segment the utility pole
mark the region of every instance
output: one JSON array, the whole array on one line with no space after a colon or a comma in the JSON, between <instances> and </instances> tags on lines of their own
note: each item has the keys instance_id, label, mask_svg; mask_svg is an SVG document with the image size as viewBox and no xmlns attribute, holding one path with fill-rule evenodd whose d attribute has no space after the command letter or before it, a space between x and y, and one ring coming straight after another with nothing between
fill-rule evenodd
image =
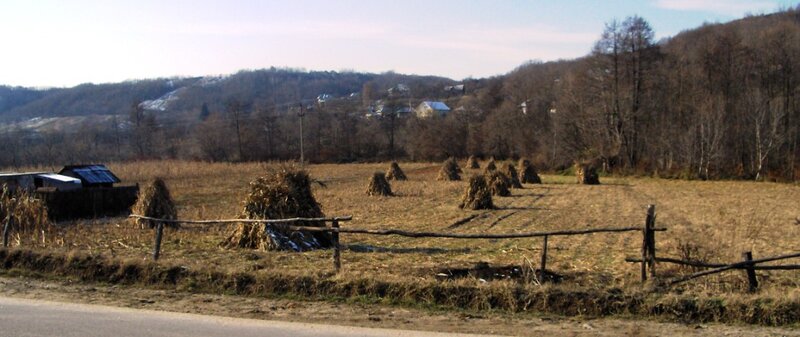
<instances>
[{"instance_id":1,"label":"utility pole","mask_svg":"<svg viewBox=\"0 0 800 337\"><path fill-rule=\"evenodd\" d=\"M555 119L555 114L557 113L557 109L553 107L549 111L551 119L552 124L553 132L552 152L551 165L555 165L557 146L557 125Z\"/></svg>"},{"instance_id":2,"label":"utility pole","mask_svg":"<svg viewBox=\"0 0 800 337\"><path fill-rule=\"evenodd\" d=\"M299 111L298 115L300 118L300 159L301 167L305 166L304 165L304 136L303 138L304 133L303 129L304 129L304 120L305 113L303 103L302 105L302 101L299 105L300 110Z\"/></svg>"}]
</instances>

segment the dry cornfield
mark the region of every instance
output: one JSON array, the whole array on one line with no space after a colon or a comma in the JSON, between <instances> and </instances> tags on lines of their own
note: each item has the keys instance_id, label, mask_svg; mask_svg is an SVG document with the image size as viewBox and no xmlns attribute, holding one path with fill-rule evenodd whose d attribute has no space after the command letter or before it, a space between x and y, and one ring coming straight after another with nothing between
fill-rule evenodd
<instances>
[{"instance_id":1,"label":"dry cornfield","mask_svg":"<svg viewBox=\"0 0 800 337\"><path fill-rule=\"evenodd\" d=\"M647 204L657 204L657 226L669 229L656 235L658 256L703 258L711 262L740 261L742 251L752 251L756 258L796 252L796 238L800 229L795 223L800 190L799 185L730 181L686 181L643 178L603 177L604 185L577 185L572 176L542 175L543 184L525 184L524 189L514 189L511 197L494 197L494 210L469 211L458 207L466 187L467 181L436 181L440 163L403 163L408 181L396 181L392 187L396 197L375 199L363 193L364 182L371 174L386 167L385 163L371 164L329 164L308 166L311 177L324 183L312 188L326 216L353 216L353 221L341 223L342 227L466 233L505 233L643 225ZM386 280L415 282L435 279L436 269L442 266L469 267L486 261L491 265L521 265L538 260L542 246L542 239L482 240L443 239L413 239L395 236L375 236L342 234L342 277L370 277ZM125 182L147 183L157 174L169 185L180 219L225 219L238 217L250 181L263 173L269 164L245 163L241 164L170 161L152 161L109 165ZM244 272L267 273L274 270L301 275L327 273L332 270L331 250L322 250L302 253L220 248L220 244L233 225L187 225L178 230L166 229L160 262L200 269L212 267L224 272ZM623 289L639 286L639 265L624 262L625 257L640 255L641 233L599 234L570 237L550 237L547 269L560 274L570 286L597 288L619 287ZM58 224L60 238L48 241L47 251L77 252L123 259L146 260L152 248L153 231L127 225L123 217ZM746 286L746 278L740 270L692 281L684 287L689 290L738 293ZM799 271L758 271L764 288L797 292ZM656 269L662 277L681 275L692 271L660 263ZM455 222L472 217L470 221L451 227Z\"/></svg>"}]
</instances>

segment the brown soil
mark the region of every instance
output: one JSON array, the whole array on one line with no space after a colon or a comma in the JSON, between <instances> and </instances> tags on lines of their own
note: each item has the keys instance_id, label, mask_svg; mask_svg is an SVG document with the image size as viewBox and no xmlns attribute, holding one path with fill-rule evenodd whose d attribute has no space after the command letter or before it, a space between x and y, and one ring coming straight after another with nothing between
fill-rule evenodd
<instances>
[{"instance_id":1,"label":"brown soil","mask_svg":"<svg viewBox=\"0 0 800 337\"><path fill-rule=\"evenodd\" d=\"M388 307L377 304L350 302L318 302L179 292L169 289L148 289L138 287L77 282L70 279L53 279L49 280L20 276L11 277L7 275L0 277L0 295L10 297L118 306L123 307L246 318L322 323L342 325L464 333L476 333L525 336L554 335L563 336L655 336L659 335L684 336L800 336L800 331L790 327L784 328L745 326L729 326L714 324L681 324L639 320L566 318L554 316L537 316L527 313L518 314L447 312L423 309Z\"/></svg>"}]
</instances>

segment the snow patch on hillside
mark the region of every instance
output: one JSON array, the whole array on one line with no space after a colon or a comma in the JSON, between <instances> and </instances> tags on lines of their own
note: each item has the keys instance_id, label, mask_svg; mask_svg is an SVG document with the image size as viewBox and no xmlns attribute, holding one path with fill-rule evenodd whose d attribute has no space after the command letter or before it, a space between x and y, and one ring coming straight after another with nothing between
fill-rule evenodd
<instances>
[{"instance_id":1,"label":"snow patch on hillside","mask_svg":"<svg viewBox=\"0 0 800 337\"><path fill-rule=\"evenodd\" d=\"M146 110L165 111L168 109L170 103L179 99L179 91L184 88L179 88L169 92L154 100L149 100L141 102L139 106Z\"/></svg>"},{"instance_id":2,"label":"snow patch on hillside","mask_svg":"<svg viewBox=\"0 0 800 337\"><path fill-rule=\"evenodd\" d=\"M203 87L206 87L215 85L227 79L230 75L218 75L216 76L206 76L200 79L197 84Z\"/></svg>"}]
</instances>

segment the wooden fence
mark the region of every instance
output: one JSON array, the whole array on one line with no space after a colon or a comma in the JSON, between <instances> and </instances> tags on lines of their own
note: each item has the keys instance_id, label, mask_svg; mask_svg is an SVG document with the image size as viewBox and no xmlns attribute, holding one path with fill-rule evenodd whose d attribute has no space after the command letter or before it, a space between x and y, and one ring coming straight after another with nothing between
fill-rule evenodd
<instances>
[{"instance_id":1,"label":"wooden fence","mask_svg":"<svg viewBox=\"0 0 800 337\"><path fill-rule=\"evenodd\" d=\"M351 221L353 217L272 219L266 220L242 219L207 220L176 220L155 218L138 215L130 215L130 217L157 222L153 255L154 261L160 257L160 248L164 223L187 224L253 223L265 223L265 231L270 226L281 227L292 231L331 232L334 252L333 261L335 271L339 272L341 268L339 234L394 235L413 238L489 239L512 239L542 237L543 241L540 269L543 274L546 270L548 241L550 236L565 236L586 235L600 233L617 233L641 231L643 235L642 256L642 280L646 281L648 270L651 277L655 277L655 231L666 231L666 228L655 228L655 205L649 205L644 226L621 227L611 228L596 228L580 230L566 230L495 234L487 233L468 234L433 232L416 232L394 229L376 229L344 228L340 227L339 222ZM326 227L300 226L290 225L297 222L326 222Z\"/></svg>"},{"instance_id":2,"label":"wooden fence","mask_svg":"<svg viewBox=\"0 0 800 337\"><path fill-rule=\"evenodd\" d=\"M671 258L654 258L658 262L669 263L700 268L713 268L708 270L698 272L662 282L662 284L670 286L697 278L715 274L734 269L744 269L747 277L750 292L755 292L759 286L756 273L756 270L800 270L800 265L757 266L758 264L800 257L800 253L789 254L758 259L753 259L752 252L747 251L742 253L743 261L739 262L725 264L721 263L708 263L697 261L690 261ZM641 263L642 259L632 258L626 258L627 262Z\"/></svg>"},{"instance_id":3,"label":"wooden fence","mask_svg":"<svg viewBox=\"0 0 800 337\"><path fill-rule=\"evenodd\" d=\"M581 230L566 230L495 234L489 233L466 234L435 232L417 232L394 229L341 228L340 222L352 221L352 216L339 217L309 218L269 219L264 220L252 219L188 220L178 220L154 218L134 214L129 217L152 221L156 223L153 251L153 259L157 261L160 257L164 223L187 224L263 223L266 231L270 226L296 231L321 232L330 232L332 237L334 270L339 273L341 266L341 257L340 234L394 235L412 238L491 239L512 239L542 237L543 241L540 268L542 274L546 270L549 236L560 236L588 235L599 233L617 233L642 231L641 258L626 258L627 262L641 263L641 282L647 281L648 277L656 279L657 275L655 267L657 263L669 263L709 269L669 280L660 280L657 284L669 286L701 277L735 269L742 269L746 271L750 292L758 289L757 270L800 270L800 265L763 266L759 265L768 262L800 257L800 253L796 253L757 259L753 259L751 252L743 252L743 261L732 263L709 263L697 261L688 261L656 256L656 232L667 230L655 226L656 218L655 205L648 205L644 226L587 229ZM9 218L5 223L3 231L3 246L7 248L9 231L13 219ZM325 222L325 227L301 226L291 225L298 222Z\"/></svg>"}]
</instances>

